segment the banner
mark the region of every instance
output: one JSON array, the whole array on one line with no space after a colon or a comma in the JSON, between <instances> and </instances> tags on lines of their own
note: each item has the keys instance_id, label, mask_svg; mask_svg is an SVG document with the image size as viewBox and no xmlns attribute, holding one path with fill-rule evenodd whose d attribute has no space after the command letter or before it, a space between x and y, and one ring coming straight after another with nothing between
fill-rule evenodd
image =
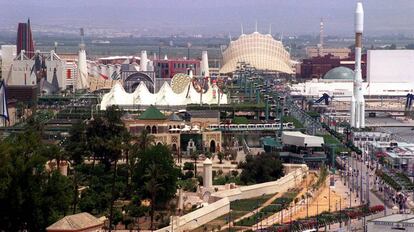
<instances>
[{"instance_id":1,"label":"banner","mask_svg":"<svg viewBox=\"0 0 414 232\"><path fill-rule=\"evenodd\" d=\"M4 117L7 120L9 120L9 115L7 105L6 87L5 83L4 81L0 81L0 117Z\"/></svg>"}]
</instances>

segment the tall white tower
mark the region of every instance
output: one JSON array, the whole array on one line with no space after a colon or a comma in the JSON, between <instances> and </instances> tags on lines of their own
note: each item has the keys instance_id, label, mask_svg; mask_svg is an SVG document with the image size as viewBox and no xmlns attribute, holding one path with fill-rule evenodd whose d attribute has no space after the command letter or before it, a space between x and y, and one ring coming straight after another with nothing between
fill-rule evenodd
<instances>
[{"instance_id":1,"label":"tall white tower","mask_svg":"<svg viewBox=\"0 0 414 232\"><path fill-rule=\"evenodd\" d=\"M209 68L208 59L208 55L207 51L202 51L201 68L201 72L204 77L210 77Z\"/></svg>"},{"instance_id":2,"label":"tall white tower","mask_svg":"<svg viewBox=\"0 0 414 232\"><path fill-rule=\"evenodd\" d=\"M212 162L208 157L203 163L203 187L206 188L211 188L213 186L212 177Z\"/></svg>"},{"instance_id":3,"label":"tall white tower","mask_svg":"<svg viewBox=\"0 0 414 232\"><path fill-rule=\"evenodd\" d=\"M324 23L322 18L321 17L320 26L319 43L317 47L318 47L318 54L319 56L323 56L323 48L324 44L323 46L324 40Z\"/></svg>"},{"instance_id":4,"label":"tall white tower","mask_svg":"<svg viewBox=\"0 0 414 232\"><path fill-rule=\"evenodd\" d=\"M140 71L147 71L147 67L148 63L147 53L146 50L142 50L144 51L141 51L140 62Z\"/></svg>"},{"instance_id":5,"label":"tall white tower","mask_svg":"<svg viewBox=\"0 0 414 232\"><path fill-rule=\"evenodd\" d=\"M79 46L80 47L78 55L78 65L77 69L78 73L76 81L76 89L87 89L89 88L89 84L87 68L86 56L84 40L84 31L82 27L80 30L81 38L81 42Z\"/></svg>"},{"instance_id":6,"label":"tall white tower","mask_svg":"<svg viewBox=\"0 0 414 232\"><path fill-rule=\"evenodd\" d=\"M361 64L362 42L362 38L364 19L364 14L362 2L358 2L355 13L355 45L355 75L353 85L353 93L351 101L351 126L357 128L365 128L365 102L362 87L362 77Z\"/></svg>"}]
</instances>

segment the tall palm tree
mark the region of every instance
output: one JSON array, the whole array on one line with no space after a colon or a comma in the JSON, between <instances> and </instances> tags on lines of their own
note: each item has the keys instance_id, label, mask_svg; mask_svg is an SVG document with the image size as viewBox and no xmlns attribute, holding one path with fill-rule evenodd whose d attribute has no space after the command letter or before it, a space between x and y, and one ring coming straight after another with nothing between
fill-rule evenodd
<instances>
[{"instance_id":1,"label":"tall palm tree","mask_svg":"<svg viewBox=\"0 0 414 232\"><path fill-rule=\"evenodd\" d=\"M159 169L156 164L152 163L148 168L144 177L149 179L148 180L145 184L144 188L149 194L151 198L151 207L150 211L151 225L151 231L155 230L154 229L154 218L155 206L157 197L157 193L165 190L165 189L162 184L163 182L167 177L166 175L160 172L159 173Z\"/></svg>"},{"instance_id":2,"label":"tall palm tree","mask_svg":"<svg viewBox=\"0 0 414 232\"><path fill-rule=\"evenodd\" d=\"M109 221L109 231L111 231L113 219L113 207L115 199L115 185L117 173L117 165L119 158L121 158L122 153L124 146L125 148L123 141L124 141L123 137L116 136L111 140L109 140L108 146L112 151L110 152L114 155L111 158L111 159L113 163L113 174L111 190L110 214Z\"/></svg>"},{"instance_id":3,"label":"tall palm tree","mask_svg":"<svg viewBox=\"0 0 414 232\"><path fill-rule=\"evenodd\" d=\"M191 149L190 154L190 158L194 160L194 176L197 177L197 161L199 157L199 152L197 151L192 151Z\"/></svg>"},{"instance_id":4,"label":"tall palm tree","mask_svg":"<svg viewBox=\"0 0 414 232\"><path fill-rule=\"evenodd\" d=\"M143 130L141 134L139 135L137 141L138 139L138 148L143 152L145 152L146 151L148 147L152 146L155 142L155 137L148 132L147 130Z\"/></svg>"}]
</instances>

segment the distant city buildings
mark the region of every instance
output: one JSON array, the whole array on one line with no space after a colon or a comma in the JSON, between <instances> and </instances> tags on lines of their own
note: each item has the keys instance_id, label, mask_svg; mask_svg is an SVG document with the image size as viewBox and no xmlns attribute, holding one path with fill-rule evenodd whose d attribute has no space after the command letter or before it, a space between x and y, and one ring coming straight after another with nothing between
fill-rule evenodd
<instances>
[{"instance_id":1,"label":"distant city buildings","mask_svg":"<svg viewBox=\"0 0 414 232\"><path fill-rule=\"evenodd\" d=\"M169 59L165 60L161 59L158 59L154 61L155 66L158 71L155 72L157 72L157 76L160 78L166 79L167 78L171 79L175 74L180 73L187 73L189 68L193 68L195 76L196 75L200 75L200 60L190 59L192 60L180 59Z\"/></svg>"},{"instance_id":2,"label":"distant city buildings","mask_svg":"<svg viewBox=\"0 0 414 232\"><path fill-rule=\"evenodd\" d=\"M311 47L307 47L306 49L306 53L307 57L312 58L316 57L321 56L323 57L327 55L331 55L338 58L343 59L348 58L350 53L351 53L351 49L347 48L323 48Z\"/></svg>"}]
</instances>

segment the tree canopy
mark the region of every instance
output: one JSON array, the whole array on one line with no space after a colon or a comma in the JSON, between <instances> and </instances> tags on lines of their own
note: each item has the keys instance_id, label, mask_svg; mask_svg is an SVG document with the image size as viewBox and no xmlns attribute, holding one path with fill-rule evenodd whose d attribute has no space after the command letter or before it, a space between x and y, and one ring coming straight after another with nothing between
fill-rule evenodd
<instances>
[{"instance_id":1,"label":"tree canopy","mask_svg":"<svg viewBox=\"0 0 414 232\"><path fill-rule=\"evenodd\" d=\"M139 160L134 171L132 180L136 190L142 199L151 199L151 222L153 222L154 210L159 206L163 206L171 200L175 195L177 188L177 182L180 171L175 165L170 149L164 145L157 145L148 148L144 151L138 153L137 158Z\"/></svg>"},{"instance_id":2,"label":"tree canopy","mask_svg":"<svg viewBox=\"0 0 414 232\"><path fill-rule=\"evenodd\" d=\"M242 170L240 180L245 184L261 183L276 180L283 176L283 167L282 162L279 158L279 155L276 153L264 153L254 156L250 155L246 156L246 160L238 165Z\"/></svg>"},{"instance_id":3,"label":"tree canopy","mask_svg":"<svg viewBox=\"0 0 414 232\"><path fill-rule=\"evenodd\" d=\"M56 171L47 171L45 167L48 158L45 152L45 145L41 142L39 134L31 130L19 134L13 135L0 142L0 231L43 231L46 227L60 218L68 212L71 201L71 187L70 180Z\"/></svg>"}]
</instances>

